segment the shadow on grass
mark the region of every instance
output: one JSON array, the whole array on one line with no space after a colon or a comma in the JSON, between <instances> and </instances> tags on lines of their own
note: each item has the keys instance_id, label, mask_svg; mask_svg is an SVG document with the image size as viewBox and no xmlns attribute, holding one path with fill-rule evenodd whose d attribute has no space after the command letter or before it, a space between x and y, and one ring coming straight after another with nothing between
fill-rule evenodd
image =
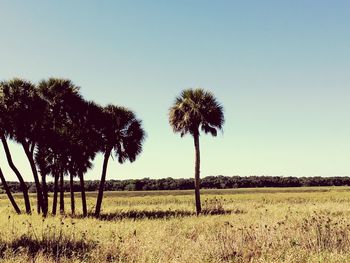
<instances>
[{"instance_id":1,"label":"shadow on grass","mask_svg":"<svg viewBox=\"0 0 350 263\"><path fill-rule=\"evenodd\" d=\"M146 219L161 219L182 218L187 217L196 216L195 212L184 210L155 210L151 211L147 210L131 210L127 211L122 211L111 213L106 213L99 215L98 219L107 221L111 221L127 219L139 220ZM203 209L202 214L206 216L215 215L241 214L246 213L245 211L237 209L235 210L207 210ZM82 218L81 214L74 217L77 218ZM89 214L89 217L94 217L94 214Z\"/></svg>"},{"instance_id":2,"label":"shadow on grass","mask_svg":"<svg viewBox=\"0 0 350 263\"><path fill-rule=\"evenodd\" d=\"M109 213L101 214L98 219L109 221L127 219L135 219L133 220L142 219L168 219L172 218L187 217L192 216L195 214L193 212L182 210L156 210L152 211L144 210L132 210L128 211L122 211L113 213Z\"/></svg>"},{"instance_id":3,"label":"shadow on grass","mask_svg":"<svg viewBox=\"0 0 350 263\"><path fill-rule=\"evenodd\" d=\"M74 240L69 239L62 237L57 236L56 238L52 237L42 239L38 239L34 237L25 234L11 241L0 241L0 258L3 257L5 252L8 251L12 252L16 254L19 252L25 252L33 258L35 258L38 253L42 253L51 257L59 258L64 257L68 258L77 257L84 257L85 254L95 248L97 244L92 241L88 241L84 239Z\"/></svg>"}]
</instances>

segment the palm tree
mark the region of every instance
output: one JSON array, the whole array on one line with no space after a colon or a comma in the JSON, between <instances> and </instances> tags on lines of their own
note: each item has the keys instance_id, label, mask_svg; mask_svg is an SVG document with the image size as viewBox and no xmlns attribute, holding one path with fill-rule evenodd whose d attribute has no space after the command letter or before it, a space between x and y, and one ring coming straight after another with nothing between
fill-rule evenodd
<instances>
[{"instance_id":1,"label":"palm tree","mask_svg":"<svg viewBox=\"0 0 350 263\"><path fill-rule=\"evenodd\" d=\"M70 80L54 78L49 78L51 79L39 81L38 88L39 93L48 106L48 110L45 117L46 118L45 133L49 135L44 142L44 146L50 153L50 164L46 164L51 166L50 172L54 179L54 194L53 199L52 214L56 214L58 191L58 181L61 180L60 189L61 187L60 196L60 210L62 214L64 211L64 200L63 177L68 168L66 151L67 153L67 139L65 135L67 122L69 123L72 112L71 106L82 100L82 98L79 92L79 87L75 86Z\"/></svg>"},{"instance_id":2,"label":"palm tree","mask_svg":"<svg viewBox=\"0 0 350 263\"><path fill-rule=\"evenodd\" d=\"M79 131L83 130L87 126L79 126L80 120L85 118L85 102L79 92L79 87L75 86L70 80L53 78L41 81L38 86L41 96L49 103L52 128L55 138L51 139L49 143L53 154L53 165L54 187L53 206L52 213L56 214L58 190L58 182L60 178L60 211L64 213L63 178L65 174L70 174L71 190L71 202L72 214L75 210L74 193L72 192L73 176L79 174L81 186L83 209L84 216L87 214L86 201L83 177L84 169L78 171L74 170L77 166L72 165L72 159L74 155L72 151L77 152L81 149L76 150L77 146L89 142L90 138L80 136Z\"/></svg>"},{"instance_id":3,"label":"palm tree","mask_svg":"<svg viewBox=\"0 0 350 263\"><path fill-rule=\"evenodd\" d=\"M10 117L6 110L5 99L4 94L2 91L3 83L4 82L0 83L1 92L0 103L0 135L1 139L5 152L8 164L17 177L19 181L21 192L22 190L25 205L26 213L30 214L31 212L31 207L28 192L28 187L23 178L21 174L15 165L12 159L12 156L8 145L7 140L6 130L10 128L10 123L8 119Z\"/></svg>"},{"instance_id":4,"label":"palm tree","mask_svg":"<svg viewBox=\"0 0 350 263\"><path fill-rule=\"evenodd\" d=\"M103 140L102 149L104 156L103 166L95 212L95 216L99 217L103 196L104 186L106 178L107 168L109 159L113 150L120 164L124 163L127 159L131 162L135 161L137 156L142 152L142 144L145 138L145 133L141 125L141 121L137 119L133 112L125 108L112 105L109 105L104 108L104 118L101 120L103 124L101 131L101 136Z\"/></svg>"},{"instance_id":5,"label":"palm tree","mask_svg":"<svg viewBox=\"0 0 350 263\"><path fill-rule=\"evenodd\" d=\"M84 175L92 166L92 161L100 149L102 141L100 135L99 121L102 117L102 108L93 102L82 101L79 103L75 103L73 110L74 114L71 114L69 124L67 122L64 136L67 140L66 154L68 162L68 168L70 179L71 213L75 214L75 202L73 180L75 176L79 177L82 201L83 216L87 216L87 209L84 179Z\"/></svg>"},{"instance_id":6,"label":"palm tree","mask_svg":"<svg viewBox=\"0 0 350 263\"><path fill-rule=\"evenodd\" d=\"M213 137L217 135L217 130L221 130L224 122L223 107L216 99L212 93L199 88L197 89L188 89L183 91L175 100L174 104L169 111L169 122L172 127L174 132L180 133L181 137L188 133L193 136L195 149L195 198L197 215L201 213L200 190L200 147L199 143L200 129L206 133L210 133Z\"/></svg>"},{"instance_id":7,"label":"palm tree","mask_svg":"<svg viewBox=\"0 0 350 263\"><path fill-rule=\"evenodd\" d=\"M34 159L34 153L38 142L40 138L40 133L44 109L45 109L45 102L40 98L34 85L28 81L16 78L9 81L1 83L2 91L2 101L6 108L6 112L9 116L6 130L9 138L21 144L28 159L33 175L36 187L37 197L37 210L39 214L42 206L42 191L37 169Z\"/></svg>"},{"instance_id":8,"label":"palm tree","mask_svg":"<svg viewBox=\"0 0 350 263\"><path fill-rule=\"evenodd\" d=\"M88 169L92 168L92 162L99 151L103 142L101 136L100 132L102 123L99 120L103 119L103 115L102 108L98 105L92 102L84 102L79 108L80 113L78 117L72 123L76 126L71 129L75 131L74 136L70 136L73 138L72 143L73 147L71 149L70 155L72 163L75 167L80 180L80 185L82 197L83 216L87 216L87 209L85 192L84 179L84 175Z\"/></svg>"}]
</instances>

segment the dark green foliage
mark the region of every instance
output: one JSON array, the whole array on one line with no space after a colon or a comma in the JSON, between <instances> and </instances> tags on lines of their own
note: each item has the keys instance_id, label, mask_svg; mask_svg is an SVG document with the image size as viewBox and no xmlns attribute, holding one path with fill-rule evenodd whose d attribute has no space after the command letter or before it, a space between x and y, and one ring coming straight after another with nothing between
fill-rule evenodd
<instances>
[{"instance_id":1,"label":"dark green foliage","mask_svg":"<svg viewBox=\"0 0 350 263\"><path fill-rule=\"evenodd\" d=\"M251 176L247 177L233 176L209 176L201 179L202 188L209 189L251 188L264 187L297 187L320 186L350 186L350 177L296 177L264 176ZM187 190L194 189L194 179L187 179L181 178L177 179L171 178L156 179L144 178L142 179L118 180L106 180L104 187L104 191L124 191L175 190ZM90 192L97 191L99 186L99 180L85 180L86 191ZM20 185L16 182L7 182L12 192L20 192ZM74 184L74 191L79 193L80 189L79 182L75 181ZM35 185L31 182L29 182L30 192L35 192ZM49 192L53 192L53 182L48 182L48 188ZM69 191L69 181L65 181L64 187L65 191Z\"/></svg>"},{"instance_id":2,"label":"dark green foliage","mask_svg":"<svg viewBox=\"0 0 350 263\"><path fill-rule=\"evenodd\" d=\"M221 130L224 123L223 107L216 99L211 91L206 91L202 89L188 89L181 92L180 96L176 97L174 104L169 111L169 122L175 133L178 132L183 136L188 133L195 136L199 131L199 129L214 136L217 136L217 130Z\"/></svg>"}]
</instances>

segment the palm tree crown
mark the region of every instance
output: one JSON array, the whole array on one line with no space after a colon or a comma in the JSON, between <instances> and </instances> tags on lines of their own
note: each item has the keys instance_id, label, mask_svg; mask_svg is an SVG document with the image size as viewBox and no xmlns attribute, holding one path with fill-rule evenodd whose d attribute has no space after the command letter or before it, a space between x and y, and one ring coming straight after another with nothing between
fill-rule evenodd
<instances>
[{"instance_id":1,"label":"palm tree crown","mask_svg":"<svg viewBox=\"0 0 350 263\"><path fill-rule=\"evenodd\" d=\"M206 133L210 133L213 137L217 135L217 129L221 130L224 122L223 106L219 103L211 92L199 88L197 89L189 89L182 91L179 97L176 98L174 105L170 108L169 115L169 122L175 132L179 132L183 136L188 133L192 135L199 132L199 128Z\"/></svg>"},{"instance_id":2,"label":"palm tree crown","mask_svg":"<svg viewBox=\"0 0 350 263\"><path fill-rule=\"evenodd\" d=\"M105 120L104 118L105 125L103 125L102 135L104 143L102 151L107 152L109 148L114 150L119 163L124 163L127 159L131 162L135 161L136 157L141 153L142 149L142 144L145 138L145 133L142 127L141 121L137 119L134 113L126 108L112 105L109 105L104 108L104 112Z\"/></svg>"},{"instance_id":3,"label":"palm tree crown","mask_svg":"<svg viewBox=\"0 0 350 263\"><path fill-rule=\"evenodd\" d=\"M31 82L17 78L16 78L0 84L1 88L1 102L7 115L6 131L9 137L19 142L35 143L40 137L38 133L40 131L42 119L42 113L45 107L45 103L39 96L35 87Z\"/></svg>"}]
</instances>

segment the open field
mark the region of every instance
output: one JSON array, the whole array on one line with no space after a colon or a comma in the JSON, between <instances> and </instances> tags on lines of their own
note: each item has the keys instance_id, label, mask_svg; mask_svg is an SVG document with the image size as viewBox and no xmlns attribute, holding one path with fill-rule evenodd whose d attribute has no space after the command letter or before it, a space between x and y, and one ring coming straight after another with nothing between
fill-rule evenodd
<instances>
[{"instance_id":1,"label":"open field","mask_svg":"<svg viewBox=\"0 0 350 263\"><path fill-rule=\"evenodd\" d=\"M6 196L0 194L0 251L1 261L8 262L56 262L197 262L350 262L350 187L316 187L314 188L270 188L250 189L202 190L202 203L207 215L194 216L194 199L192 191L117 192L107 192L104 199L102 220L91 218L80 219L78 215L73 218L69 215L44 218L37 215L17 215L13 213ZM92 210L96 197L96 193L88 193L88 207ZM66 204L66 212L70 211L68 194ZM16 194L19 204L23 206L20 200L21 196Z\"/></svg>"}]
</instances>

